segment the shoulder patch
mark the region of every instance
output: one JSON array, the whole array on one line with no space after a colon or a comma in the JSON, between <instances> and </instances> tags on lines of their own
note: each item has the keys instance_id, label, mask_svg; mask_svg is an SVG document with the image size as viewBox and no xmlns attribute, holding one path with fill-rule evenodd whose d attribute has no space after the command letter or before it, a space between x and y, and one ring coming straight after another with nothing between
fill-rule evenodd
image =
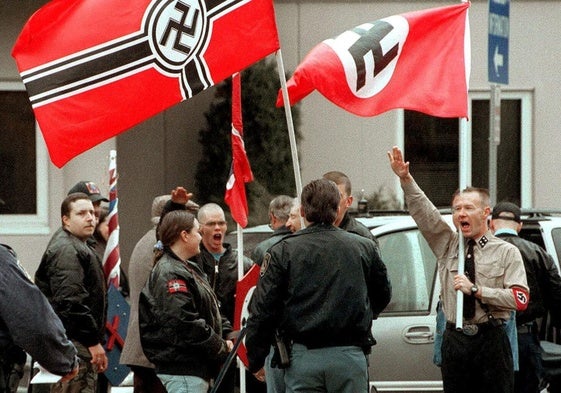
<instances>
[{"instance_id":1,"label":"shoulder patch","mask_svg":"<svg viewBox=\"0 0 561 393\"><path fill-rule=\"evenodd\" d=\"M189 292L187 285L185 281L180 279L175 279L173 280L169 280L167 284L168 288L168 293L172 293L171 294L180 292L187 293Z\"/></svg>"},{"instance_id":2,"label":"shoulder patch","mask_svg":"<svg viewBox=\"0 0 561 393\"><path fill-rule=\"evenodd\" d=\"M260 269L260 277L263 277L267 270L270 262L271 256L268 252L267 252L263 258L262 263Z\"/></svg>"}]
</instances>

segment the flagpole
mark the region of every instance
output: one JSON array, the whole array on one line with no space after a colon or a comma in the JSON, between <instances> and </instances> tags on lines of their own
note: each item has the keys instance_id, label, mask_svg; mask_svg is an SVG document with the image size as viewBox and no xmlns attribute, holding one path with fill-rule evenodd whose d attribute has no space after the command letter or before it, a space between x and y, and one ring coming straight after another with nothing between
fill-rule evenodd
<instances>
[{"instance_id":1,"label":"flagpole","mask_svg":"<svg viewBox=\"0 0 561 393\"><path fill-rule=\"evenodd\" d=\"M120 265L121 261L119 243L119 233L120 231L118 219L118 206L117 183L118 176L117 173L117 154L116 150L110 150L109 171L109 199L110 199L108 216L109 236L103 257L102 264L108 286L113 284L117 290L120 284Z\"/></svg>"},{"instance_id":2,"label":"flagpole","mask_svg":"<svg viewBox=\"0 0 561 393\"><path fill-rule=\"evenodd\" d=\"M237 252L238 270L238 282L243 278L244 274L244 264L243 262L244 258L243 249L244 251L243 234L243 227L237 222L237 246L238 254ZM239 369L240 377L240 393L246 393L246 389L245 366L239 357L237 357L237 364Z\"/></svg>"},{"instance_id":3,"label":"flagpole","mask_svg":"<svg viewBox=\"0 0 561 393\"><path fill-rule=\"evenodd\" d=\"M296 188L298 198L300 198L302 190L302 185L298 155L293 121L285 76L284 64L283 63L281 49L278 49L275 54L277 61L277 65L281 86L288 129L292 156L294 174L295 178Z\"/></svg>"},{"instance_id":4,"label":"flagpole","mask_svg":"<svg viewBox=\"0 0 561 393\"><path fill-rule=\"evenodd\" d=\"M460 191L466 188L468 183L468 179L471 178L471 174L469 170L469 164L471 156L468 155L469 149L468 129L467 124L467 118L460 118L459 155L459 187ZM459 233L458 256L458 275L464 274L465 266L464 237L460 230ZM456 318L456 329L461 330L463 327L463 292L460 290L457 291Z\"/></svg>"},{"instance_id":5,"label":"flagpole","mask_svg":"<svg viewBox=\"0 0 561 393\"><path fill-rule=\"evenodd\" d=\"M468 131L467 117L460 117L459 140L459 189L460 191L466 188L468 184L471 184L471 136ZM463 233L459 229L458 256L458 274L463 275L465 271L465 249ZM463 303L464 297L462 291L458 289L457 293L456 314L456 330L463 330ZM467 33L466 37L470 37L469 28L469 14L466 12L466 29ZM468 44L466 55L467 60L471 65L471 49ZM469 76L471 67L465 67L468 71L466 74L466 86L469 86ZM468 0L461 0L461 3L466 3ZM469 105L469 95L468 97L468 107ZM466 51L465 45L463 50Z\"/></svg>"}]
</instances>

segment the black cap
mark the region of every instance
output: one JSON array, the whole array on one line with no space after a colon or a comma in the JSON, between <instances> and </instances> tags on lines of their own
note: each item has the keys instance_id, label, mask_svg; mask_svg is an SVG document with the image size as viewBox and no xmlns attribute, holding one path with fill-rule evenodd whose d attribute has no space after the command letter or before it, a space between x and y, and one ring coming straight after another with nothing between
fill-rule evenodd
<instances>
[{"instance_id":1,"label":"black cap","mask_svg":"<svg viewBox=\"0 0 561 393\"><path fill-rule=\"evenodd\" d=\"M503 219L508 220L515 221L519 223L521 222L521 209L516 204L509 202L498 202L495 206L492 212L492 219ZM500 214L505 212L514 215L514 217L502 215Z\"/></svg>"},{"instance_id":2,"label":"black cap","mask_svg":"<svg viewBox=\"0 0 561 393\"><path fill-rule=\"evenodd\" d=\"M102 201L109 202L109 200L103 196L102 196L99 188L94 182L88 181L81 181L75 185L69 190L68 195L74 193L78 192L85 193L93 203Z\"/></svg>"}]
</instances>

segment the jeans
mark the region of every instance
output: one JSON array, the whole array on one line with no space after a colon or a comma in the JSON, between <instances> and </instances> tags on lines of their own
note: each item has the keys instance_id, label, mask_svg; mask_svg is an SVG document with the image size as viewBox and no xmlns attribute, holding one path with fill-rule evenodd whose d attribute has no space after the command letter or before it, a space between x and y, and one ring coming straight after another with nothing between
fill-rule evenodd
<instances>
[{"instance_id":1,"label":"jeans","mask_svg":"<svg viewBox=\"0 0 561 393\"><path fill-rule=\"evenodd\" d=\"M522 333L518 335L519 350L520 358L520 364L519 371L515 373L515 393L538 393L540 389L539 390L540 379L542 375L542 361L541 348L537 334L532 332L530 333Z\"/></svg>"},{"instance_id":2,"label":"jeans","mask_svg":"<svg viewBox=\"0 0 561 393\"><path fill-rule=\"evenodd\" d=\"M157 374L160 379L165 387L168 393L206 393L209 387L209 383L203 379L199 377L186 375L177 375L161 374Z\"/></svg>"}]
</instances>

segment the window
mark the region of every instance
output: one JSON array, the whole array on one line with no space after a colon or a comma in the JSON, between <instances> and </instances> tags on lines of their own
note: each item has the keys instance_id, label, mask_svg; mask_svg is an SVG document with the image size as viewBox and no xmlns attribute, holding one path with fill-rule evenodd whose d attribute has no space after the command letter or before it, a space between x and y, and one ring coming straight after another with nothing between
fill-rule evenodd
<instances>
[{"instance_id":1,"label":"window","mask_svg":"<svg viewBox=\"0 0 561 393\"><path fill-rule=\"evenodd\" d=\"M439 118L412 111L404 111L403 119L404 135L404 149L407 160L411 162L416 180L433 202L440 207L449 207L451 194L459 187L459 136L460 120ZM497 150L497 200L509 200L517 203L524 207L531 206L532 202L531 181L531 92L501 92L501 138ZM490 92L471 92L470 119L467 123L469 143L471 147L471 165L469 169L468 184L489 188L489 110Z\"/></svg>"},{"instance_id":2,"label":"window","mask_svg":"<svg viewBox=\"0 0 561 393\"><path fill-rule=\"evenodd\" d=\"M26 91L21 83L13 82L0 82L0 177L2 186L0 190L0 234L42 234L49 233L47 207L47 155Z\"/></svg>"},{"instance_id":3,"label":"window","mask_svg":"<svg viewBox=\"0 0 561 393\"><path fill-rule=\"evenodd\" d=\"M378 237L382 259L385 263L392 286L392 298L390 303L383 312L384 314L407 313L429 313L433 293L434 281L436 277L436 258L430 249L426 241L417 229L397 232Z\"/></svg>"},{"instance_id":4,"label":"window","mask_svg":"<svg viewBox=\"0 0 561 393\"><path fill-rule=\"evenodd\" d=\"M551 232L552 237L555 248L557 259L559 261L561 261L561 229L559 228L553 228Z\"/></svg>"}]
</instances>

